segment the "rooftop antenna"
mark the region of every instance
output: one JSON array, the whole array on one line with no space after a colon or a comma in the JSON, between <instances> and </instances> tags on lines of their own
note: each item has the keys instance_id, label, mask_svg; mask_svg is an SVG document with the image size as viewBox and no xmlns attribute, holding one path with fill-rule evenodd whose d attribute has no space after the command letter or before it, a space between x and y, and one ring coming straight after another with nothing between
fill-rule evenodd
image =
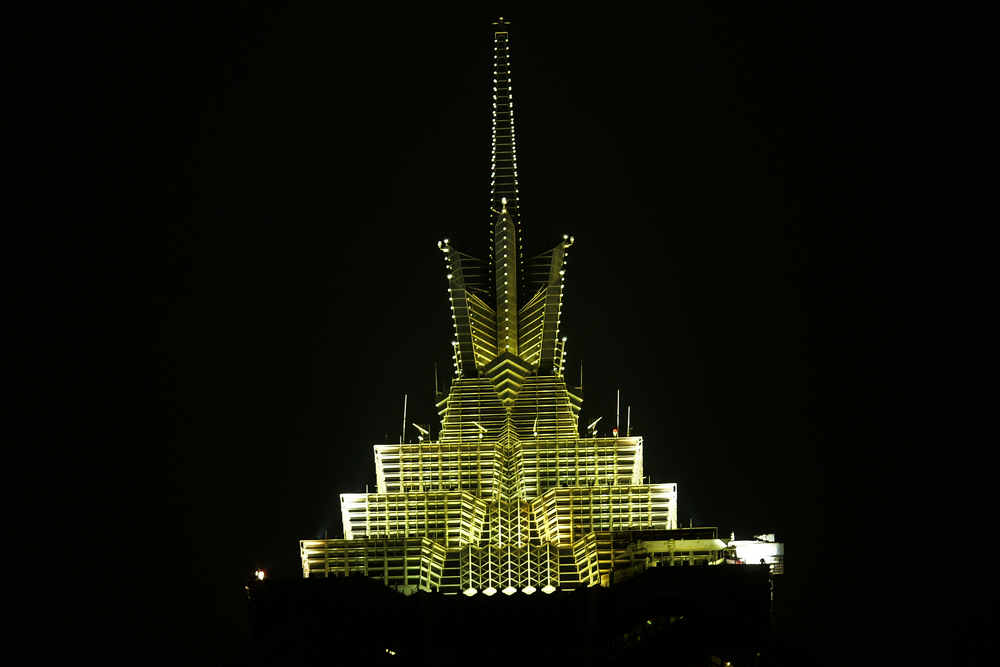
<instances>
[{"instance_id":1,"label":"rooftop antenna","mask_svg":"<svg viewBox=\"0 0 1000 667\"><path fill-rule=\"evenodd\" d=\"M630 437L630 406L628 406L627 411L627 426L626 435Z\"/></svg>"},{"instance_id":2,"label":"rooftop antenna","mask_svg":"<svg viewBox=\"0 0 1000 667\"><path fill-rule=\"evenodd\" d=\"M408 394L404 394L404 410L402 424L402 431L400 439L400 444L404 444L405 438L405 428L406 420L407 404Z\"/></svg>"},{"instance_id":3,"label":"rooftop antenna","mask_svg":"<svg viewBox=\"0 0 1000 667\"><path fill-rule=\"evenodd\" d=\"M620 424L620 388L617 392L616 415L615 437L617 437Z\"/></svg>"},{"instance_id":4,"label":"rooftop antenna","mask_svg":"<svg viewBox=\"0 0 1000 667\"><path fill-rule=\"evenodd\" d=\"M581 358L580 369L580 382L579 389L581 389L582 390L584 386L583 381L583 362Z\"/></svg>"},{"instance_id":5,"label":"rooftop antenna","mask_svg":"<svg viewBox=\"0 0 1000 667\"><path fill-rule=\"evenodd\" d=\"M434 364L435 393L435 396L440 393L439 388L438 371L436 361Z\"/></svg>"}]
</instances>

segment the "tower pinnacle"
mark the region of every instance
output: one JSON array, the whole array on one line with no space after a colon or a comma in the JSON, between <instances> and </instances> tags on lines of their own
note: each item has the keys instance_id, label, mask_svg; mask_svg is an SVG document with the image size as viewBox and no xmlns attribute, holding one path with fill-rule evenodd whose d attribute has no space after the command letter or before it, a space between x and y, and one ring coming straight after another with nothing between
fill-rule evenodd
<instances>
[{"instance_id":1,"label":"tower pinnacle","mask_svg":"<svg viewBox=\"0 0 1000 667\"><path fill-rule=\"evenodd\" d=\"M519 229L516 148L513 119L513 100L508 43L507 23L500 16L494 36L495 45L493 89L493 123L491 169L492 212L496 215L493 221L493 273L495 280L497 353L509 352L518 355L518 276L521 261Z\"/></svg>"},{"instance_id":2,"label":"tower pinnacle","mask_svg":"<svg viewBox=\"0 0 1000 667\"><path fill-rule=\"evenodd\" d=\"M508 48L507 22L501 18L494 26L493 129L492 133L490 259L483 261L460 252L446 241L438 245L445 255L455 338L453 342L457 377L488 377L506 406L512 405L527 378L534 375L561 377L565 362L565 346L559 336L567 248L573 243L568 237L554 248L526 261L523 255L518 207L518 187L515 137L513 123L513 99Z\"/></svg>"},{"instance_id":3,"label":"tower pinnacle","mask_svg":"<svg viewBox=\"0 0 1000 667\"><path fill-rule=\"evenodd\" d=\"M493 88L493 121L491 171L491 210L501 211L504 198L515 225L519 225L518 212L518 195L516 145L513 118L513 98L508 47L508 34L506 28L510 23L501 19L496 23Z\"/></svg>"}]
</instances>

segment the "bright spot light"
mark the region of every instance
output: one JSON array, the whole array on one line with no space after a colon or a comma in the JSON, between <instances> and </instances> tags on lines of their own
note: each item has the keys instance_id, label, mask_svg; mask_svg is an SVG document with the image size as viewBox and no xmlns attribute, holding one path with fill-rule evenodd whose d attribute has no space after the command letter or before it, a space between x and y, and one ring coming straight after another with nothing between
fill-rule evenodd
<instances>
[{"instance_id":1,"label":"bright spot light","mask_svg":"<svg viewBox=\"0 0 1000 667\"><path fill-rule=\"evenodd\" d=\"M265 576L265 572L262 570L257 570L254 576L260 580L262 581L263 580Z\"/></svg>"}]
</instances>

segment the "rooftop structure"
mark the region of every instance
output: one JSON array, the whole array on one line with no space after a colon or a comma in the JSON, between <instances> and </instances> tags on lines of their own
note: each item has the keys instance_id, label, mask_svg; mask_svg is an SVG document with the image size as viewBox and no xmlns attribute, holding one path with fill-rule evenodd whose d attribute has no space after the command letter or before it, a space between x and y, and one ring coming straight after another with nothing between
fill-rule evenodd
<instances>
[{"instance_id":1,"label":"rooftop structure","mask_svg":"<svg viewBox=\"0 0 1000 667\"><path fill-rule=\"evenodd\" d=\"M304 578L365 575L404 595L421 591L468 595L549 592L621 582L651 567L736 563L745 552L764 559L778 573L783 559L782 546L771 539L739 542L719 538L715 528L679 528L676 483L650 483L643 473L643 438L629 434L597 438L593 423L581 433L579 416L583 393L565 380L566 339L560 331L564 285L572 236L533 258L522 257L513 93L507 24L501 18L495 29L490 225L491 252L486 260L464 254L446 239L440 242L454 327L454 377L438 408L442 425L436 441L422 427L416 443L381 444L374 447L377 491L341 494L344 539L308 539L300 542Z\"/></svg>"}]
</instances>

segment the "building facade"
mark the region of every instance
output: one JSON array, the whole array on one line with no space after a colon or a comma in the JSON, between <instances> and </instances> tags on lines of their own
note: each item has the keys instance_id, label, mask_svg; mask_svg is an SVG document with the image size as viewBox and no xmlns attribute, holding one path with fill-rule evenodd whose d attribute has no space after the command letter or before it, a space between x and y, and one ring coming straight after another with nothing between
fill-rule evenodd
<instances>
[{"instance_id":1,"label":"building facade","mask_svg":"<svg viewBox=\"0 0 1000 667\"><path fill-rule=\"evenodd\" d=\"M465 254L445 240L440 243L454 328L454 377L438 408L442 426L437 440L429 440L421 427L418 442L375 445L376 492L340 495L344 538L300 541L303 577L339 577L362 574L406 595L420 590L450 594L542 593L614 583L651 567L738 562L737 546L719 538L715 528L678 528L676 483L649 484L643 474L643 438L630 435L600 438L578 422L583 392L570 386L564 377L566 342L560 331L563 291L572 236L540 255L526 259L521 248L513 93L506 23L496 23L490 218L490 257L482 259ZM775 544L772 563L781 563L781 545Z\"/></svg>"}]
</instances>

